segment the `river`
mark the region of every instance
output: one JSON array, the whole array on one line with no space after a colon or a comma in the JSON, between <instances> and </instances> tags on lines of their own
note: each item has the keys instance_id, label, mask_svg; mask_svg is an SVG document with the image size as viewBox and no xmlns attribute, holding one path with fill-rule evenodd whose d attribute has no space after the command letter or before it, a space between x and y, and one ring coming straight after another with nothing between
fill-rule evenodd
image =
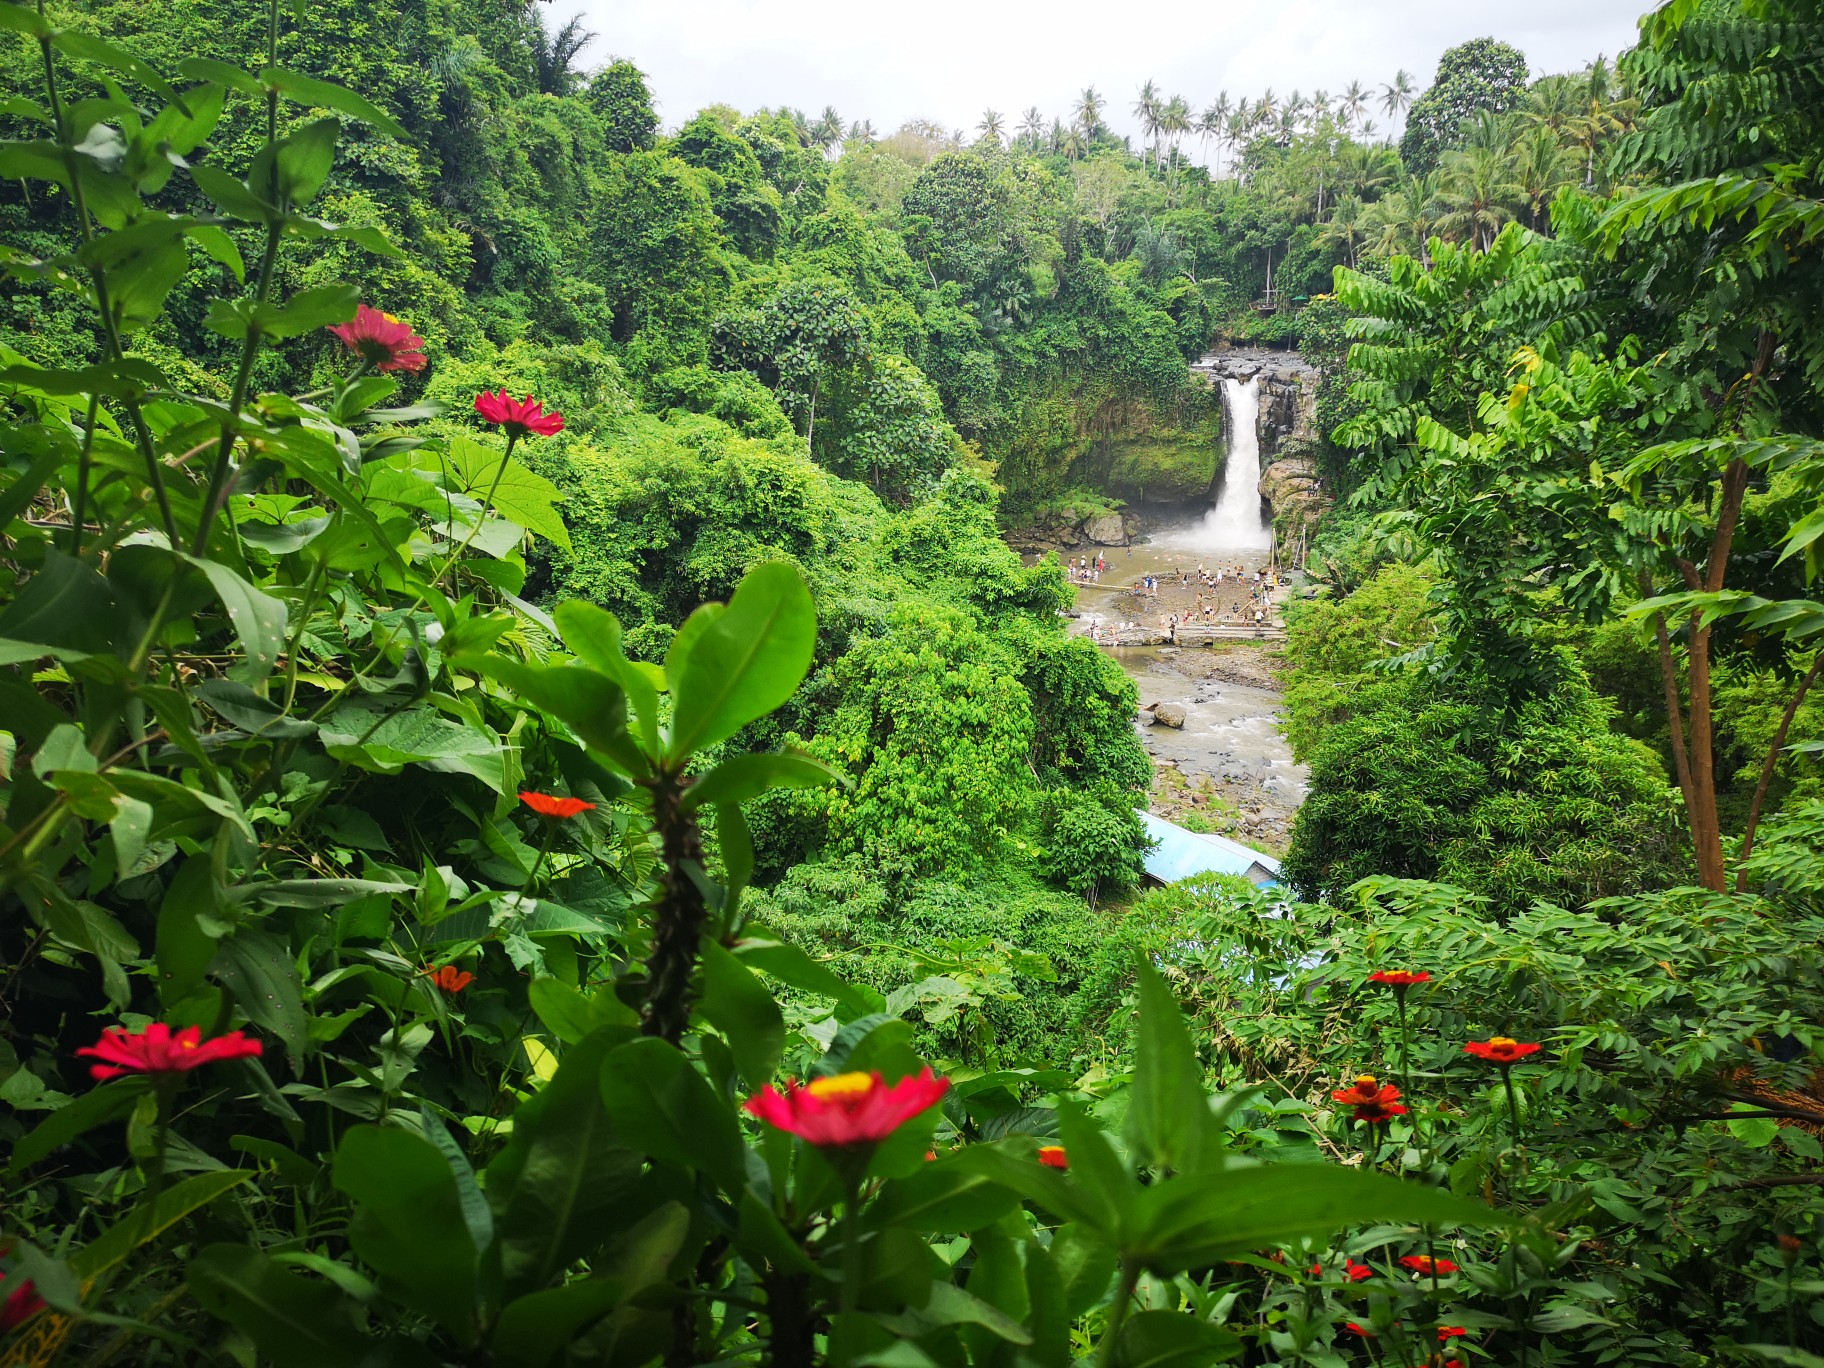
<instances>
[{"instance_id":1,"label":"river","mask_svg":"<svg viewBox=\"0 0 1824 1368\"><path fill-rule=\"evenodd\" d=\"M1212 647L1130 646L1105 647L1135 682L1141 704L1179 704L1186 714L1183 730L1136 720L1137 731L1155 763L1156 778L1151 810L1175 822L1196 813L1210 829L1276 854L1283 853L1291 820L1306 792L1306 769L1295 763L1277 724L1280 698L1276 643L1229 642ZM1191 606L1195 591L1177 587L1179 573L1218 563L1256 569L1267 564L1264 551L1217 556L1184 547L1196 525L1161 529L1150 543L1104 550L1109 565L1099 584L1078 585L1076 630L1087 633L1092 626L1152 618ZM1149 573L1170 578L1140 609L1130 584Z\"/></svg>"}]
</instances>

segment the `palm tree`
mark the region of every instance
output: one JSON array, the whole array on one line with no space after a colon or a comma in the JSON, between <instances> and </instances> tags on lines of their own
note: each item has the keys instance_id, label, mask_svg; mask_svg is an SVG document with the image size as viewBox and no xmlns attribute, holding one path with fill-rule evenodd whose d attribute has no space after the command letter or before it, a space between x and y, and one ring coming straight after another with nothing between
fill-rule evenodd
<instances>
[{"instance_id":1,"label":"palm tree","mask_svg":"<svg viewBox=\"0 0 1824 1368\"><path fill-rule=\"evenodd\" d=\"M1005 128L1003 116L998 112L991 109L986 109L976 128L983 139L992 140L998 147L1002 144Z\"/></svg>"},{"instance_id":2,"label":"palm tree","mask_svg":"<svg viewBox=\"0 0 1824 1368\"><path fill-rule=\"evenodd\" d=\"M1438 198L1443 212L1437 221L1440 235L1470 242L1476 250L1486 251L1496 235L1525 206L1525 192L1517 180L1513 157L1506 151L1480 145L1446 152L1441 165Z\"/></svg>"},{"instance_id":3,"label":"palm tree","mask_svg":"<svg viewBox=\"0 0 1824 1368\"><path fill-rule=\"evenodd\" d=\"M1412 75L1403 69L1399 69L1392 83L1383 84L1381 106L1390 119L1400 119L1412 105L1415 94Z\"/></svg>"},{"instance_id":4,"label":"palm tree","mask_svg":"<svg viewBox=\"0 0 1824 1368\"><path fill-rule=\"evenodd\" d=\"M1272 126L1278 118L1279 108L1273 91L1269 86L1254 104L1252 126L1266 128Z\"/></svg>"},{"instance_id":5,"label":"palm tree","mask_svg":"<svg viewBox=\"0 0 1824 1368\"><path fill-rule=\"evenodd\" d=\"M1351 81L1341 98L1345 127L1361 123L1365 118L1369 101L1368 93L1359 81Z\"/></svg>"},{"instance_id":6,"label":"palm tree","mask_svg":"<svg viewBox=\"0 0 1824 1368\"><path fill-rule=\"evenodd\" d=\"M1100 128L1104 103L1103 98L1092 85L1080 93L1074 113L1074 121L1086 139L1092 139Z\"/></svg>"},{"instance_id":7,"label":"palm tree","mask_svg":"<svg viewBox=\"0 0 1824 1368\"><path fill-rule=\"evenodd\" d=\"M1364 249L1374 256L1383 257L1397 255L1422 256L1432 229L1428 189L1430 178L1409 182L1365 208L1363 217Z\"/></svg>"},{"instance_id":8,"label":"palm tree","mask_svg":"<svg viewBox=\"0 0 1824 1368\"><path fill-rule=\"evenodd\" d=\"M812 135L822 147L827 150L840 145L843 138L845 125L840 116L833 106L827 105L822 113L812 126Z\"/></svg>"},{"instance_id":9,"label":"palm tree","mask_svg":"<svg viewBox=\"0 0 1824 1368\"><path fill-rule=\"evenodd\" d=\"M1206 159L1210 140L1222 140L1230 111L1229 95L1226 90L1219 93L1217 99L1204 109L1198 120L1197 131L1204 146Z\"/></svg>"},{"instance_id":10,"label":"palm tree","mask_svg":"<svg viewBox=\"0 0 1824 1368\"><path fill-rule=\"evenodd\" d=\"M1181 95L1173 95L1159 112L1159 127L1162 134L1169 139L1172 166L1175 170L1180 139L1192 130L1191 109L1187 99Z\"/></svg>"},{"instance_id":11,"label":"palm tree","mask_svg":"<svg viewBox=\"0 0 1824 1368\"><path fill-rule=\"evenodd\" d=\"M1131 112L1140 121L1143 131L1143 165L1145 162L1146 145L1156 141L1159 132L1162 103L1156 82L1149 79L1142 88Z\"/></svg>"},{"instance_id":12,"label":"palm tree","mask_svg":"<svg viewBox=\"0 0 1824 1368\"><path fill-rule=\"evenodd\" d=\"M1074 124L1062 133L1060 149L1071 162L1076 162L1087 152L1088 140L1081 127ZM1054 137L1060 130L1055 122L1053 127Z\"/></svg>"},{"instance_id":13,"label":"palm tree","mask_svg":"<svg viewBox=\"0 0 1824 1368\"><path fill-rule=\"evenodd\" d=\"M1359 252L1368 240L1369 228L1361 201L1353 196L1344 196L1336 201L1331 217L1320 230L1317 239L1318 245L1338 249L1345 255L1347 264L1353 269L1357 266Z\"/></svg>"},{"instance_id":14,"label":"palm tree","mask_svg":"<svg viewBox=\"0 0 1824 1368\"><path fill-rule=\"evenodd\" d=\"M1230 116L1223 133L1223 139L1230 152L1229 165L1232 170L1234 155L1247 141L1252 128L1252 111L1248 108L1248 103L1244 98Z\"/></svg>"},{"instance_id":15,"label":"palm tree","mask_svg":"<svg viewBox=\"0 0 1824 1368\"><path fill-rule=\"evenodd\" d=\"M876 141L877 134L874 126L870 120L860 120L851 124L847 134L848 140L857 140L867 144Z\"/></svg>"},{"instance_id":16,"label":"palm tree","mask_svg":"<svg viewBox=\"0 0 1824 1368\"><path fill-rule=\"evenodd\" d=\"M1548 126L1539 123L1521 135L1513 145L1514 177L1527 202L1529 226L1535 231L1544 232L1548 230L1550 205L1558 190L1576 179L1575 158Z\"/></svg>"},{"instance_id":17,"label":"palm tree","mask_svg":"<svg viewBox=\"0 0 1824 1368\"><path fill-rule=\"evenodd\" d=\"M548 32L541 17L532 18L530 37L535 79L540 93L558 96L567 95L574 87L580 75L574 68L575 60L582 50L595 40L597 35L584 27L581 16L573 17L554 33Z\"/></svg>"},{"instance_id":18,"label":"palm tree","mask_svg":"<svg viewBox=\"0 0 1824 1368\"><path fill-rule=\"evenodd\" d=\"M1024 113L1019 130L1020 139L1035 153L1041 151L1046 127L1044 116L1037 106L1031 106Z\"/></svg>"}]
</instances>

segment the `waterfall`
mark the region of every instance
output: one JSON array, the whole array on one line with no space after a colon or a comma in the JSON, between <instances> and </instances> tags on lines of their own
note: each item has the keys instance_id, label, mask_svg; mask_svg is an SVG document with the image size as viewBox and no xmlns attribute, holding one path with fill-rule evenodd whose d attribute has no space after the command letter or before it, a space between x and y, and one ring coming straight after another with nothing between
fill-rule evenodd
<instances>
[{"instance_id":1,"label":"waterfall","mask_svg":"<svg viewBox=\"0 0 1824 1368\"><path fill-rule=\"evenodd\" d=\"M1263 514L1263 501L1257 490L1260 478L1258 421L1259 377L1242 382L1225 376L1222 381L1225 416L1229 447L1217 501L1204 517L1196 532L1197 549L1215 551L1264 551L1272 546L1271 524Z\"/></svg>"}]
</instances>

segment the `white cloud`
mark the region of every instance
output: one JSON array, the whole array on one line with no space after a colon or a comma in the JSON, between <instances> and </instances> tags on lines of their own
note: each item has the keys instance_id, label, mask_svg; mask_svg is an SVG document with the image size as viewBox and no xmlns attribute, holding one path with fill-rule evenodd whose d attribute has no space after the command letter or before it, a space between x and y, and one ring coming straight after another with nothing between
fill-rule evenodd
<instances>
[{"instance_id":1,"label":"white cloud","mask_svg":"<svg viewBox=\"0 0 1824 1368\"><path fill-rule=\"evenodd\" d=\"M986 107L1014 121L1031 104L1049 115L1066 114L1081 87L1093 83L1107 98L1116 128L1134 130L1128 109L1147 78L1202 107L1221 90L1252 98L1263 89L1338 92L1353 79L1376 89L1404 67L1422 90L1445 47L1488 34L1520 47L1534 73L1573 69L1631 43L1643 0L1537 0L1525 7L1444 0L1293 0L1245 6L1230 0L1161 0L1126 7L1078 0L925 0L917 5L864 7L847 0L555 0L551 10L558 21L579 10L600 37L584 60L626 56L648 73L666 126L677 126L704 105L720 101L743 109L787 104L815 113L832 104L847 121L867 117L883 132L916 115L972 130Z\"/></svg>"}]
</instances>

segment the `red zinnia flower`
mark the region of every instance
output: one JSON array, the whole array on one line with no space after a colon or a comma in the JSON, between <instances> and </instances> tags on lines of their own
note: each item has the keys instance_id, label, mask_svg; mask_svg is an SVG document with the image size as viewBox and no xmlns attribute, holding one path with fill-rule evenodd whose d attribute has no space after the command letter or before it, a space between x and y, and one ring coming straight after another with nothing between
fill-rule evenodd
<instances>
[{"instance_id":1,"label":"red zinnia flower","mask_svg":"<svg viewBox=\"0 0 1824 1368\"><path fill-rule=\"evenodd\" d=\"M446 992L453 993L461 991L474 981L475 976L472 972L464 971L452 963L434 969L428 967L422 971L436 986Z\"/></svg>"},{"instance_id":2,"label":"red zinnia flower","mask_svg":"<svg viewBox=\"0 0 1824 1368\"><path fill-rule=\"evenodd\" d=\"M329 331L343 342L347 348L382 372L397 370L420 371L428 361L423 352L424 340L412 332L411 328L392 315L361 304L352 322L330 327Z\"/></svg>"},{"instance_id":3,"label":"red zinnia flower","mask_svg":"<svg viewBox=\"0 0 1824 1368\"><path fill-rule=\"evenodd\" d=\"M541 403L530 396L516 401L504 388L497 392L485 392L477 396L474 405L476 411L486 422L503 425L511 436L554 435L564 428L563 416L556 412L544 413Z\"/></svg>"},{"instance_id":4,"label":"red zinnia flower","mask_svg":"<svg viewBox=\"0 0 1824 1368\"><path fill-rule=\"evenodd\" d=\"M1345 1322L1345 1329L1358 1336L1365 1338L1371 1338L1376 1336L1376 1332L1356 1322Z\"/></svg>"},{"instance_id":5,"label":"red zinnia flower","mask_svg":"<svg viewBox=\"0 0 1824 1368\"><path fill-rule=\"evenodd\" d=\"M573 797L563 797L527 791L518 795L523 803L542 816L566 820L582 812L595 809L595 804Z\"/></svg>"},{"instance_id":6,"label":"red zinnia flower","mask_svg":"<svg viewBox=\"0 0 1824 1368\"><path fill-rule=\"evenodd\" d=\"M1448 1259L1436 1258L1426 1255L1408 1255L1399 1260L1401 1265L1417 1273L1446 1275L1458 1271L1458 1265Z\"/></svg>"},{"instance_id":7,"label":"red zinnia flower","mask_svg":"<svg viewBox=\"0 0 1824 1368\"><path fill-rule=\"evenodd\" d=\"M1510 1037L1496 1036L1485 1042L1472 1041L1465 1044L1464 1051L1474 1056L1501 1064L1510 1064L1539 1051L1542 1047L1536 1043L1521 1043Z\"/></svg>"},{"instance_id":8,"label":"red zinnia flower","mask_svg":"<svg viewBox=\"0 0 1824 1368\"><path fill-rule=\"evenodd\" d=\"M1350 1282L1360 1282L1372 1277L1374 1271L1370 1266L1355 1263L1351 1258L1346 1257L1344 1273Z\"/></svg>"},{"instance_id":9,"label":"red zinnia flower","mask_svg":"<svg viewBox=\"0 0 1824 1368\"><path fill-rule=\"evenodd\" d=\"M938 1102L951 1085L928 1069L888 1085L879 1072L854 1072L815 1079L803 1085L788 1081L784 1093L769 1084L743 1104L745 1110L761 1120L823 1149L853 1149L874 1145L893 1133L899 1126Z\"/></svg>"},{"instance_id":10,"label":"red zinnia flower","mask_svg":"<svg viewBox=\"0 0 1824 1368\"><path fill-rule=\"evenodd\" d=\"M1399 988L1403 988L1431 981L1431 975L1425 971L1377 971L1370 976L1370 982L1379 983Z\"/></svg>"},{"instance_id":11,"label":"red zinnia flower","mask_svg":"<svg viewBox=\"0 0 1824 1368\"><path fill-rule=\"evenodd\" d=\"M1040 1148L1038 1152L1038 1160L1042 1165L1061 1170L1068 1170L1067 1152L1063 1146L1047 1145Z\"/></svg>"},{"instance_id":12,"label":"red zinnia flower","mask_svg":"<svg viewBox=\"0 0 1824 1368\"><path fill-rule=\"evenodd\" d=\"M262 1043L236 1031L203 1043L198 1026L189 1026L174 1034L166 1024L153 1021L142 1034L107 1027L97 1045L77 1049L76 1054L106 1061L91 1066L92 1077L104 1081L131 1072L166 1074L185 1072L214 1061L262 1056Z\"/></svg>"},{"instance_id":13,"label":"red zinnia flower","mask_svg":"<svg viewBox=\"0 0 1824 1368\"><path fill-rule=\"evenodd\" d=\"M34 1281L27 1279L19 1282L17 1286L6 1292L4 1302L0 1304L0 1336L4 1335L46 1307L43 1299L37 1294ZM4 1280L4 1275L0 1275L0 1280Z\"/></svg>"},{"instance_id":14,"label":"red zinnia flower","mask_svg":"<svg viewBox=\"0 0 1824 1368\"><path fill-rule=\"evenodd\" d=\"M1398 1101L1402 1094L1398 1088L1391 1085L1381 1085L1373 1075L1364 1074L1357 1077L1353 1086L1347 1089L1333 1091L1332 1096L1336 1102L1353 1107L1357 1122L1378 1123L1407 1113L1407 1108Z\"/></svg>"},{"instance_id":15,"label":"red zinnia flower","mask_svg":"<svg viewBox=\"0 0 1824 1368\"><path fill-rule=\"evenodd\" d=\"M1440 1326L1437 1331L1440 1344L1446 1343L1455 1338L1466 1337L1470 1331L1464 1327Z\"/></svg>"}]
</instances>

